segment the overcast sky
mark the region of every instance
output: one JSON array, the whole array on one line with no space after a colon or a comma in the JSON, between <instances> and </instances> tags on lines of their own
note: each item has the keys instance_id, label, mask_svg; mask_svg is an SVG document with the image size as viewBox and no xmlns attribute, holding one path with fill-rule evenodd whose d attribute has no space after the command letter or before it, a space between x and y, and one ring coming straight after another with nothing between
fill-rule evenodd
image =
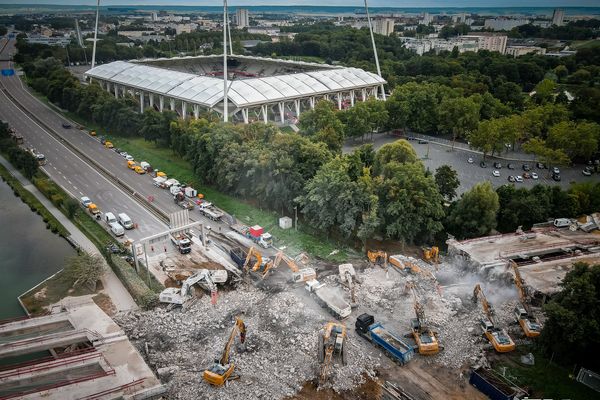
<instances>
[{"instance_id":1,"label":"overcast sky","mask_svg":"<svg viewBox=\"0 0 600 400\"><path fill-rule=\"evenodd\" d=\"M369 0L369 5L374 7L378 6L395 7L560 7L566 7L589 6L600 7L600 0L503 0L414 0ZM242 5L312 5L343 6L360 7L364 2L360 0L329 0L325 2L317 0L230 0L230 6ZM217 6L221 4L221 0L101 0L101 5L179 5L202 6ZM97 0L0 0L0 3L9 4L44 4L95 5Z\"/></svg>"}]
</instances>

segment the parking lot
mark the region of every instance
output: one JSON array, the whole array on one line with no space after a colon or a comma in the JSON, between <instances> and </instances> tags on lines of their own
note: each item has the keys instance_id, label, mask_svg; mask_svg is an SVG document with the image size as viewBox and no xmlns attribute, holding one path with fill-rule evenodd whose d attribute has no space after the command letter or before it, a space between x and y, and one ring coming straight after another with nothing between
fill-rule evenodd
<instances>
[{"instance_id":1,"label":"parking lot","mask_svg":"<svg viewBox=\"0 0 600 400\"><path fill-rule=\"evenodd\" d=\"M486 169L479 166L484 157L478 152L465 149L466 144L458 144L453 151L449 146L449 142L435 138L435 141L427 140L411 140L410 142L418 155L429 170L433 172L442 165L449 165L457 171L460 185L457 191L459 195L468 190L477 183L486 180L490 181L495 188L505 184L513 184L517 187L530 188L537 184L559 185L566 190L572 182L599 182L600 174L596 173L586 177L582 173L585 165L576 165L572 167L560 167L561 181L557 182L552 179L551 172L546 169L538 169L532 155L514 152L503 153L502 157L519 160L520 161L508 160L498 158L486 157ZM365 140L365 143L374 143L375 150L387 143L395 142L399 137L384 133L373 135L373 140ZM538 179L525 179L521 182L512 183L508 181L508 176L523 176L523 164L527 164L531 167L530 174L534 172L538 175ZM342 150L346 153L362 144L359 139L355 142L348 141ZM493 167L493 162L501 162L502 168ZM499 176L493 176L493 170L498 170ZM507 168L509 163L514 167L514 171ZM469 158L473 158L473 163L468 162ZM418 143L424 141L428 143Z\"/></svg>"}]
</instances>

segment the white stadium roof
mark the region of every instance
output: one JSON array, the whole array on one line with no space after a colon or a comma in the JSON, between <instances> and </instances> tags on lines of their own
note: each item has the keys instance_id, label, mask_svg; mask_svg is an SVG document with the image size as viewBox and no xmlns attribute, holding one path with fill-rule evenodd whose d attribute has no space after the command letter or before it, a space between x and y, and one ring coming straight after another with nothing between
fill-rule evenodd
<instances>
[{"instance_id":1,"label":"white stadium roof","mask_svg":"<svg viewBox=\"0 0 600 400\"><path fill-rule=\"evenodd\" d=\"M311 96L376 86L385 83L384 79L375 74L356 68L332 68L328 65L327 69L263 77L231 80L227 98L239 108ZM143 90L211 108L223 100L223 79L214 77L192 74L130 62L117 61L101 65L87 71L86 76Z\"/></svg>"}]
</instances>

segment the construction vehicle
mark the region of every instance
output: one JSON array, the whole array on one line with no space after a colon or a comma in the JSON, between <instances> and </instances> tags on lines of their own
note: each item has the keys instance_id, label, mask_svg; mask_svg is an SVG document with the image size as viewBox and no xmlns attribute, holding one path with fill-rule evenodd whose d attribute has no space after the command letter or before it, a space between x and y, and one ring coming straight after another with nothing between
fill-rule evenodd
<instances>
[{"instance_id":1,"label":"construction vehicle","mask_svg":"<svg viewBox=\"0 0 600 400\"><path fill-rule=\"evenodd\" d=\"M439 248L436 246L431 246L433 247L423 248L423 259L427 262L431 264L438 264L439 262Z\"/></svg>"},{"instance_id":2,"label":"construction vehicle","mask_svg":"<svg viewBox=\"0 0 600 400\"><path fill-rule=\"evenodd\" d=\"M383 349L393 360L398 362L402 365L406 364L413 358L414 354L413 348L402 340L399 336L392 333L382 326L379 322L375 322L374 316L365 313L358 316L355 325L356 331L359 335L375 344Z\"/></svg>"},{"instance_id":3,"label":"construction vehicle","mask_svg":"<svg viewBox=\"0 0 600 400\"><path fill-rule=\"evenodd\" d=\"M388 259L389 263L394 267L402 272L407 273L419 274L423 271L417 264L407 257L402 255L391 255Z\"/></svg>"},{"instance_id":4,"label":"construction vehicle","mask_svg":"<svg viewBox=\"0 0 600 400\"><path fill-rule=\"evenodd\" d=\"M182 234L178 234L174 235L170 235L171 240L173 244L177 247L178 251L182 254L187 254L191 252L191 242L189 238Z\"/></svg>"},{"instance_id":5,"label":"construction vehicle","mask_svg":"<svg viewBox=\"0 0 600 400\"><path fill-rule=\"evenodd\" d=\"M474 289L473 296L473 301L476 302L480 301L485 315L486 316L479 321L484 334L497 352L502 353L513 351L516 347L515 343L505 330L495 326L494 319L494 312L493 308L486 298L480 285L481 284L477 284Z\"/></svg>"},{"instance_id":6,"label":"construction vehicle","mask_svg":"<svg viewBox=\"0 0 600 400\"><path fill-rule=\"evenodd\" d=\"M358 280L357 276L352 264L342 264L338 266L339 272L340 281L349 288L351 296L351 307L353 308L357 307L357 305L355 293L355 289L356 283L360 283Z\"/></svg>"},{"instance_id":7,"label":"construction vehicle","mask_svg":"<svg viewBox=\"0 0 600 400\"><path fill-rule=\"evenodd\" d=\"M137 174L141 175L146 173L146 170L140 166L138 165L133 168L133 169Z\"/></svg>"},{"instance_id":8,"label":"construction vehicle","mask_svg":"<svg viewBox=\"0 0 600 400\"><path fill-rule=\"evenodd\" d=\"M346 342L347 338L347 329L345 325L335 322L328 322L323 330L319 333L318 342L318 358L320 365L319 383L322 384L327 380L330 370L335 362L335 357L340 360L342 365L347 365L347 346Z\"/></svg>"},{"instance_id":9,"label":"construction vehicle","mask_svg":"<svg viewBox=\"0 0 600 400\"><path fill-rule=\"evenodd\" d=\"M273 261L266 264L263 274L263 280L265 276L266 277L270 269L274 268L274 269L278 268L281 262L284 261L288 267L292 272L292 281L295 283L301 282L305 282L316 279L316 271L312 268L309 267L301 269L299 268L294 260L290 258L281 251L279 251Z\"/></svg>"},{"instance_id":10,"label":"construction vehicle","mask_svg":"<svg viewBox=\"0 0 600 400\"><path fill-rule=\"evenodd\" d=\"M373 250L368 250L367 252L367 256L369 260L372 264L379 265L387 266L388 258L388 256L386 252L380 250L372 251Z\"/></svg>"},{"instance_id":11,"label":"construction vehicle","mask_svg":"<svg viewBox=\"0 0 600 400\"><path fill-rule=\"evenodd\" d=\"M306 282L305 289L311 293L313 293L318 304L325 308L337 319L342 320L346 318L350 315L352 310L350 305L344 300L343 295L334 288L330 287L323 283L320 283L318 280L314 279Z\"/></svg>"},{"instance_id":12,"label":"construction vehicle","mask_svg":"<svg viewBox=\"0 0 600 400\"><path fill-rule=\"evenodd\" d=\"M515 318L521 327L526 336L530 338L536 337L541 334L542 326L538 320L534 317L529 308L528 303L528 298L522 277L521 276L517 264L511 260L510 264L515 274L514 281L519 293L520 304L515 307L514 312Z\"/></svg>"},{"instance_id":13,"label":"construction vehicle","mask_svg":"<svg viewBox=\"0 0 600 400\"><path fill-rule=\"evenodd\" d=\"M244 250L239 247L231 248L229 253L231 258L238 267L239 268L243 270L247 254Z\"/></svg>"},{"instance_id":14,"label":"construction vehicle","mask_svg":"<svg viewBox=\"0 0 600 400\"><path fill-rule=\"evenodd\" d=\"M193 202L188 200L187 199L184 194L185 193L181 191L177 193L176 193L173 198L175 203L184 209L191 210L195 208L195 206Z\"/></svg>"},{"instance_id":15,"label":"construction vehicle","mask_svg":"<svg viewBox=\"0 0 600 400\"><path fill-rule=\"evenodd\" d=\"M94 203L89 203L87 206L87 207L89 211L92 215L96 215L100 213L100 211L96 204Z\"/></svg>"},{"instance_id":16,"label":"construction vehicle","mask_svg":"<svg viewBox=\"0 0 600 400\"><path fill-rule=\"evenodd\" d=\"M273 239L271 234L263 232L263 228L261 226L257 225L250 227L246 226L242 224L231 224L231 229L245 237L250 239L264 248L268 248L272 246L273 242Z\"/></svg>"},{"instance_id":17,"label":"construction vehicle","mask_svg":"<svg viewBox=\"0 0 600 400\"><path fill-rule=\"evenodd\" d=\"M107 140L106 142L105 140L104 146L109 149L115 148L114 147L114 146L112 142Z\"/></svg>"},{"instance_id":18,"label":"construction vehicle","mask_svg":"<svg viewBox=\"0 0 600 400\"><path fill-rule=\"evenodd\" d=\"M200 270L188 278L184 281L181 288L167 288L162 291L159 296L159 301L165 303L177 305L182 305L194 295L193 286L197 284L204 289L210 291L213 296L217 291L216 283L226 283L228 276L226 270L214 270L200 269Z\"/></svg>"},{"instance_id":19,"label":"construction vehicle","mask_svg":"<svg viewBox=\"0 0 600 400\"><path fill-rule=\"evenodd\" d=\"M412 282L408 285L413 295L413 306L416 314L416 318L411 320L411 325L412 335L416 342L419 354L426 355L434 355L438 353L440 349L439 343L436 334L427 326L424 308L418 298L414 284Z\"/></svg>"},{"instance_id":20,"label":"construction vehicle","mask_svg":"<svg viewBox=\"0 0 600 400\"><path fill-rule=\"evenodd\" d=\"M218 221L223 217L224 213L213 205L212 203L208 202L202 202L199 206L199 210L201 214L210 219L214 221Z\"/></svg>"},{"instance_id":21,"label":"construction vehicle","mask_svg":"<svg viewBox=\"0 0 600 400\"><path fill-rule=\"evenodd\" d=\"M204 371L203 375L203 379L211 385L219 386L223 386L227 380L238 378L236 377L231 377L235 367L234 363L230 363L230 350L238 331L240 336L240 343L244 346L247 331L244 322L238 317L236 319L235 324L231 332L220 359L216 360L212 366Z\"/></svg>"}]
</instances>

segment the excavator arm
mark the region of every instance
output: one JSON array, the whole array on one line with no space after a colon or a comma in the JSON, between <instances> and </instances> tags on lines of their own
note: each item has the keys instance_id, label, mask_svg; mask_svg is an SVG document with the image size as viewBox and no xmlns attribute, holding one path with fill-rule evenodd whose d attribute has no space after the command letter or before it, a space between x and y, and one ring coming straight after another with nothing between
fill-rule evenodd
<instances>
[{"instance_id":1,"label":"excavator arm","mask_svg":"<svg viewBox=\"0 0 600 400\"><path fill-rule=\"evenodd\" d=\"M256 261L252 268L252 271L256 271L259 270L262 264L262 256L260 252L253 247L251 247L248 252L244 265L244 271L248 271L252 257L256 258Z\"/></svg>"},{"instance_id":2,"label":"excavator arm","mask_svg":"<svg viewBox=\"0 0 600 400\"><path fill-rule=\"evenodd\" d=\"M487 300L480 285L481 284L476 284L473 294L473 298L476 303L478 299L481 301L482 307L488 319L492 322L494 322L493 317L493 310L491 306Z\"/></svg>"},{"instance_id":3,"label":"excavator arm","mask_svg":"<svg viewBox=\"0 0 600 400\"><path fill-rule=\"evenodd\" d=\"M240 336L240 342L243 344L245 341L246 331L246 327L243 321L238 317L228 339L219 362L223 366L228 364L229 360L230 350L237 333L239 332Z\"/></svg>"}]
</instances>

